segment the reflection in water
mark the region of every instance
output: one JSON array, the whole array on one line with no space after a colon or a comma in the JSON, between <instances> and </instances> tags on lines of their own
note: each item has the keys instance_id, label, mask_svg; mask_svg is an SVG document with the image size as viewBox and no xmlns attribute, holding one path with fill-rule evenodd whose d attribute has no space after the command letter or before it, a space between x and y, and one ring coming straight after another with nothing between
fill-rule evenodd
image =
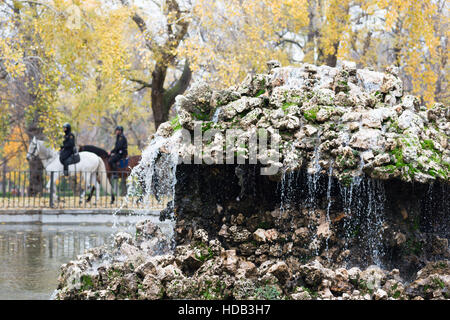
<instances>
[{"instance_id":1,"label":"reflection in water","mask_svg":"<svg viewBox=\"0 0 450 320\"><path fill-rule=\"evenodd\" d=\"M112 236L118 230L108 225L92 225L88 226L78 225L0 225L0 299L49 299L52 293L56 289L60 266L75 258L87 249L109 243Z\"/></svg>"}]
</instances>

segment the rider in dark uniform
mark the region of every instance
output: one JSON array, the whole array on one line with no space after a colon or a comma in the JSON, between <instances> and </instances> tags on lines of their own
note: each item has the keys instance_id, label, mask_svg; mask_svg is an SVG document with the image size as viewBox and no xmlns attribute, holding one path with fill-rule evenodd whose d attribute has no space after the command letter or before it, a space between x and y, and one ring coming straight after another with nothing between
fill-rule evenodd
<instances>
[{"instance_id":1,"label":"rider in dark uniform","mask_svg":"<svg viewBox=\"0 0 450 320\"><path fill-rule=\"evenodd\" d=\"M71 131L71 127L69 123L64 123L63 128L65 134L63 144L61 147L59 156L60 160L64 167L64 175L68 177L68 161L71 156L72 156L75 145L75 137L73 133Z\"/></svg>"},{"instance_id":2,"label":"rider in dark uniform","mask_svg":"<svg viewBox=\"0 0 450 320\"><path fill-rule=\"evenodd\" d=\"M121 159L122 159L126 158L128 154L127 147L127 140L123 133L123 127L121 126L117 126L115 130L116 136L116 140L114 149L109 153L110 157L108 160L109 163L112 171L117 171L117 162ZM112 175L117 178L117 172Z\"/></svg>"}]
</instances>

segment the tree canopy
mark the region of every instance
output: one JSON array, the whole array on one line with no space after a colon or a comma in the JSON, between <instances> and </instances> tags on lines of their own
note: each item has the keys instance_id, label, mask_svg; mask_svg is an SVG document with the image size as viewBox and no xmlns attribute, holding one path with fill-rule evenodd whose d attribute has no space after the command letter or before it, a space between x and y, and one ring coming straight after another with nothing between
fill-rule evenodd
<instances>
[{"instance_id":1,"label":"tree canopy","mask_svg":"<svg viewBox=\"0 0 450 320\"><path fill-rule=\"evenodd\" d=\"M123 124L130 141L130 153L138 153L152 132L174 112L172 108L176 95L181 94L195 81L204 80L219 88L237 83L249 72L263 72L267 60L278 59L285 65L304 62L334 66L341 60L354 60L359 67L371 67L380 71L392 63L398 66L407 91L419 96L429 106L438 101L448 103L448 7L444 0L389 1L381 0L278 0L119 0L0 0L0 150L2 158L9 159L12 150L24 149L28 139L35 135L45 138L56 147L61 140L61 124L70 121L76 131L79 144L89 143L110 149L113 140L112 131L116 124ZM10 161L8 165L19 168L18 164Z\"/></svg>"}]
</instances>

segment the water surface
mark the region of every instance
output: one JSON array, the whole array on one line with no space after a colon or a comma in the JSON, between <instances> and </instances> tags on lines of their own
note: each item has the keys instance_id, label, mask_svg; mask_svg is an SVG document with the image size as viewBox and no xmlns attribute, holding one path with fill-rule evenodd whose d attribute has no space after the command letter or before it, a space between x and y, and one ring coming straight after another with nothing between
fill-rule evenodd
<instances>
[{"instance_id":1,"label":"water surface","mask_svg":"<svg viewBox=\"0 0 450 320\"><path fill-rule=\"evenodd\" d=\"M0 299L50 299L53 292L57 287L57 280L61 265L73 259L87 249L111 242L112 235L119 230L110 224L96 225L85 225L81 224L69 225L5 224L0 224Z\"/></svg>"}]
</instances>

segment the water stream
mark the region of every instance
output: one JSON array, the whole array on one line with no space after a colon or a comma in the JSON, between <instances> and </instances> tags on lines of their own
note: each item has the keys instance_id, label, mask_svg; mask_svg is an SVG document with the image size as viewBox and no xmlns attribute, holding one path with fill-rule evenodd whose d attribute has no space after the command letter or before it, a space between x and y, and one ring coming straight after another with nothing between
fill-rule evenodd
<instances>
[{"instance_id":1,"label":"water stream","mask_svg":"<svg viewBox=\"0 0 450 320\"><path fill-rule=\"evenodd\" d=\"M218 122L220 113L222 109L221 107L218 107L215 111L213 115L211 120L213 123L217 123Z\"/></svg>"},{"instance_id":2,"label":"water stream","mask_svg":"<svg viewBox=\"0 0 450 320\"><path fill-rule=\"evenodd\" d=\"M145 206L150 208L150 203L153 196L159 202L166 201L170 207L175 194L176 176L176 171L179 159L179 153L175 141L180 138L180 134L175 134L169 138L165 138L156 134L148 146L143 150L142 159L138 166L134 167L128 180L129 186L127 197L128 201L141 201Z\"/></svg>"},{"instance_id":3,"label":"water stream","mask_svg":"<svg viewBox=\"0 0 450 320\"><path fill-rule=\"evenodd\" d=\"M330 211L332 203L331 194L333 178L332 173L333 175L333 162L331 162L329 167L328 174L327 198L326 219L327 222L330 229L331 229L331 226ZM329 241L330 233L329 233L326 238L326 251L328 261L329 259L329 251L328 253L329 247Z\"/></svg>"}]
</instances>

